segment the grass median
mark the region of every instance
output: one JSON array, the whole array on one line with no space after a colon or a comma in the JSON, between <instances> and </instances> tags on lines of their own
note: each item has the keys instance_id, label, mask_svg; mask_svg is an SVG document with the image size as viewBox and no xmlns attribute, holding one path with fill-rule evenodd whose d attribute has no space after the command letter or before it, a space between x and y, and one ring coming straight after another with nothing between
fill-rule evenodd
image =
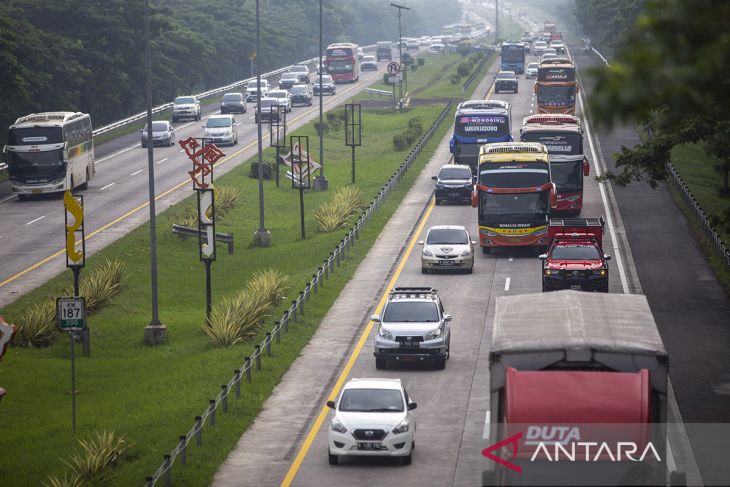
<instances>
[{"instance_id":1,"label":"grass median","mask_svg":"<svg viewBox=\"0 0 730 487\"><path fill-rule=\"evenodd\" d=\"M183 240L171 234L171 225L181 220L194 201L191 197L158 216L158 248L160 320L168 326L168 344L147 348L142 343L143 329L150 319L148 225L143 225L87 260L86 274L105 257L123 261L127 269L127 286L110 306L89 317L93 350L90 358L82 357L77 346L77 434L71 434L71 414L69 342L65 335L50 347L39 349L11 348L2 363L0 385L9 392L2 403L3 415L0 424L6 449L0 469L4 485L39 485L51 474L61 475L66 469L63 461L77 448L76 440L104 430L113 430L133 446L118 468L114 485L139 485L162 463L162 454L170 451L232 374L251 353L286 305L281 304L255 339L233 348L214 348L199 326L204 320L205 295L204 266L199 262L196 239ZM301 289L345 233L319 233L312 213L337 188L350 183L350 148L344 145L343 128L326 134L325 168L331 191L305 194L306 240L299 240L299 197L286 178L278 189L271 180L265 183L266 228L272 232L273 247L257 248L249 245L258 226L257 180L248 177L248 162L218 179L218 183L241 188L241 201L217 227L217 231L234 233L237 251L230 256L220 247L212 275L214 302L241 289L254 272L273 267L290 276L294 292ZM243 385L241 400L230 397L228 415L218 411L217 426L204 428L203 448L189 446L187 466L174 465L173 476L178 485L207 485L220 464L259 411L266 398L315 331L319 323L377 237L450 126L448 117L413 167L368 224L356 246L319 293L306 306L306 314L273 349L273 357L263 357L263 371L253 371L254 381ZM419 118L426 129L444 106L421 106L402 113L363 113L363 146L357 149L357 184L367 200L371 200L408 153L393 151L393 134L402 131L410 118ZM57 295L70 284L71 275L68 271L23 297L1 312L13 317L33 303ZM311 151L318 160L318 141L311 123L295 133L310 136ZM273 160L272 150L267 150L263 158Z\"/></svg>"}]
</instances>

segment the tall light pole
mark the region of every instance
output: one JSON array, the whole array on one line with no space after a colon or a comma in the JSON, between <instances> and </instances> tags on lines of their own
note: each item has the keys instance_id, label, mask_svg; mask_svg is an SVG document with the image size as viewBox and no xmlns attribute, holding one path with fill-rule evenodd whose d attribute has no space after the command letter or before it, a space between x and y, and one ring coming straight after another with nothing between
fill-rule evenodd
<instances>
[{"instance_id":1,"label":"tall light pole","mask_svg":"<svg viewBox=\"0 0 730 487\"><path fill-rule=\"evenodd\" d=\"M154 162L152 129L152 107L150 31L149 20L149 1L145 0L144 9L146 72L147 142L149 207L150 221L150 252L151 258L150 262L151 278L152 318L144 331L144 342L148 345L154 345L162 343L166 337L166 326L159 322L158 303L157 261L156 242L156 220Z\"/></svg>"},{"instance_id":2,"label":"tall light pole","mask_svg":"<svg viewBox=\"0 0 730 487\"><path fill-rule=\"evenodd\" d=\"M499 39L500 18L499 13L499 0L495 0L495 44L497 44Z\"/></svg>"},{"instance_id":3,"label":"tall light pole","mask_svg":"<svg viewBox=\"0 0 730 487\"><path fill-rule=\"evenodd\" d=\"M263 184L262 135L261 104L261 76L260 61L261 57L260 52L260 0L256 0L256 57L255 55L256 67L257 95L256 110L258 154L258 178L259 200L259 227L254 236L254 244L260 246L271 246L271 233L265 228L264 213L264 188Z\"/></svg>"},{"instance_id":4,"label":"tall light pole","mask_svg":"<svg viewBox=\"0 0 730 487\"><path fill-rule=\"evenodd\" d=\"M398 9L398 16L399 38L398 48L399 50L399 62L401 66L401 70L402 76L406 76L405 74L405 70L403 66L402 49L402 33L401 16L402 10L410 10L410 8L405 6L400 5L395 3L390 3L390 5ZM403 82L401 79L400 84L399 97L402 101L403 95Z\"/></svg>"},{"instance_id":5,"label":"tall light pole","mask_svg":"<svg viewBox=\"0 0 730 487\"><path fill-rule=\"evenodd\" d=\"M315 177L314 186L314 191L326 191L328 188L328 182L325 175L324 152L323 108L323 93L322 89L323 63L322 55L323 51L323 0L319 0L319 57L318 61L319 69L319 76L318 80L319 84L319 162L321 166L319 175Z\"/></svg>"}]
</instances>

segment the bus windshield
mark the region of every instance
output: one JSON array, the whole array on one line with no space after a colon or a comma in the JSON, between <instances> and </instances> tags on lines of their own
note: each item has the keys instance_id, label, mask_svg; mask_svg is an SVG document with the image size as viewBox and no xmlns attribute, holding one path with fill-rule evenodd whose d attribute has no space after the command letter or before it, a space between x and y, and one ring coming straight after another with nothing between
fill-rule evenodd
<instances>
[{"instance_id":1,"label":"bus windshield","mask_svg":"<svg viewBox=\"0 0 730 487\"><path fill-rule=\"evenodd\" d=\"M342 48L338 47L336 48L328 48L326 52L326 57L354 57L352 48Z\"/></svg>"},{"instance_id":2,"label":"bus windshield","mask_svg":"<svg viewBox=\"0 0 730 487\"><path fill-rule=\"evenodd\" d=\"M524 55L523 48L517 47L510 47L508 48L506 47L502 49L501 54L502 60L506 62L518 62L524 60Z\"/></svg>"},{"instance_id":3,"label":"bus windshield","mask_svg":"<svg viewBox=\"0 0 730 487\"><path fill-rule=\"evenodd\" d=\"M577 133L539 132L526 132L521 138L522 141L531 142L538 142L543 144L547 147L549 154L562 155L583 155L582 136Z\"/></svg>"},{"instance_id":4,"label":"bus windshield","mask_svg":"<svg viewBox=\"0 0 730 487\"><path fill-rule=\"evenodd\" d=\"M66 164L63 158L63 154L61 150L50 150L52 151L30 152L24 152L8 151L7 155L8 157L9 169L11 178L16 179L19 177L26 179L31 177L41 179L50 180L57 179L64 176L66 172Z\"/></svg>"},{"instance_id":5,"label":"bus windshield","mask_svg":"<svg viewBox=\"0 0 730 487\"><path fill-rule=\"evenodd\" d=\"M455 122L455 131L458 136L480 139L481 138L494 138L507 136L510 132L509 123L509 118L505 115L477 115L475 116L457 116Z\"/></svg>"},{"instance_id":6,"label":"bus windshield","mask_svg":"<svg viewBox=\"0 0 730 487\"><path fill-rule=\"evenodd\" d=\"M327 70L331 73L347 73L352 72L354 67L354 63L352 59L344 59L342 60L328 60Z\"/></svg>"},{"instance_id":7,"label":"bus windshield","mask_svg":"<svg viewBox=\"0 0 730 487\"><path fill-rule=\"evenodd\" d=\"M552 180L556 185L559 190L566 191L574 190L577 191L581 189L583 180L582 171L582 160L576 160L568 162L551 162L551 176Z\"/></svg>"},{"instance_id":8,"label":"bus windshield","mask_svg":"<svg viewBox=\"0 0 730 487\"><path fill-rule=\"evenodd\" d=\"M566 106L575 104L575 85L562 86L538 85L538 97L540 104L548 106Z\"/></svg>"},{"instance_id":9,"label":"bus windshield","mask_svg":"<svg viewBox=\"0 0 730 487\"><path fill-rule=\"evenodd\" d=\"M10 129L8 137L8 145L12 146L27 145L31 145L54 144L63 142L63 135L61 127L28 127L24 128L16 128Z\"/></svg>"},{"instance_id":10,"label":"bus windshield","mask_svg":"<svg viewBox=\"0 0 730 487\"><path fill-rule=\"evenodd\" d=\"M509 216L509 223L527 223L536 219L542 219L549 211L549 193L546 191L535 193L513 193L509 194L499 193L490 193L480 192L479 203L479 220L487 223L498 224L503 221Z\"/></svg>"}]
</instances>

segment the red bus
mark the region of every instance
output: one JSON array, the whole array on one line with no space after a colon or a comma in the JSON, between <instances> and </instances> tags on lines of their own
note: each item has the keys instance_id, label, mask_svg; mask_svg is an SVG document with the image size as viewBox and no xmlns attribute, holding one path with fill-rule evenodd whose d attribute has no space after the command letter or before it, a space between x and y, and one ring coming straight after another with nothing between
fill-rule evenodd
<instances>
[{"instance_id":1,"label":"red bus","mask_svg":"<svg viewBox=\"0 0 730 487\"><path fill-rule=\"evenodd\" d=\"M359 63L357 53L358 45L350 43L338 43L327 46L325 64L328 73L332 78L335 83L352 82L358 81L359 77Z\"/></svg>"}]
</instances>

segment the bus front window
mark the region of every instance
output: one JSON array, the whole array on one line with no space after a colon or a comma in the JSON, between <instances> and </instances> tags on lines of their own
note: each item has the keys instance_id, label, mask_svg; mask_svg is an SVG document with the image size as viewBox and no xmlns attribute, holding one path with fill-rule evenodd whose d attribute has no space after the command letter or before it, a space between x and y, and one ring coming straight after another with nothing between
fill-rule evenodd
<instances>
[{"instance_id":1,"label":"bus front window","mask_svg":"<svg viewBox=\"0 0 730 487\"><path fill-rule=\"evenodd\" d=\"M480 192L479 205L479 219L487 224L512 223L530 223L536 220L542 221L549 211L549 191L544 191L536 193L492 193Z\"/></svg>"},{"instance_id":2,"label":"bus front window","mask_svg":"<svg viewBox=\"0 0 730 487\"><path fill-rule=\"evenodd\" d=\"M329 73L347 73L352 72L354 67L353 60L329 60L327 68Z\"/></svg>"},{"instance_id":3,"label":"bus front window","mask_svg":"<svg viewBox=\"0 0 730 487\"><path fill-rule=\"evenodd\" d=\"M538 91L539 103L551 106L566 106L575 104L575 86L570 85L566 86L561 86L539 85Z\"/></svg>"},{"instance_id":4,"label":"bus front window","mask_svg":"<svg viewBox=\"0 0 730 487\"><path fill-rule=\"evenodd\" d=\"M14 178L19 176L28 177L32 176L42 178L56 179L65 175L66 169L66 163L63 159L63 155L61 150L51 150L53 151L31 152L21 152L11 151L7 152L10 175Z\"/></svg>"},{"instance_id":5,"label":"bus front window","mask_svg":"<svg viewBox=\"0 0 730 487\"><path fill-rule=\"evenodd\" d=\"M551 178L561 192L579 191L582 187L583 176L582 175L582 160L575 160L577 161L563 162L551 162Z\"/></svg>"}]
</instances>

